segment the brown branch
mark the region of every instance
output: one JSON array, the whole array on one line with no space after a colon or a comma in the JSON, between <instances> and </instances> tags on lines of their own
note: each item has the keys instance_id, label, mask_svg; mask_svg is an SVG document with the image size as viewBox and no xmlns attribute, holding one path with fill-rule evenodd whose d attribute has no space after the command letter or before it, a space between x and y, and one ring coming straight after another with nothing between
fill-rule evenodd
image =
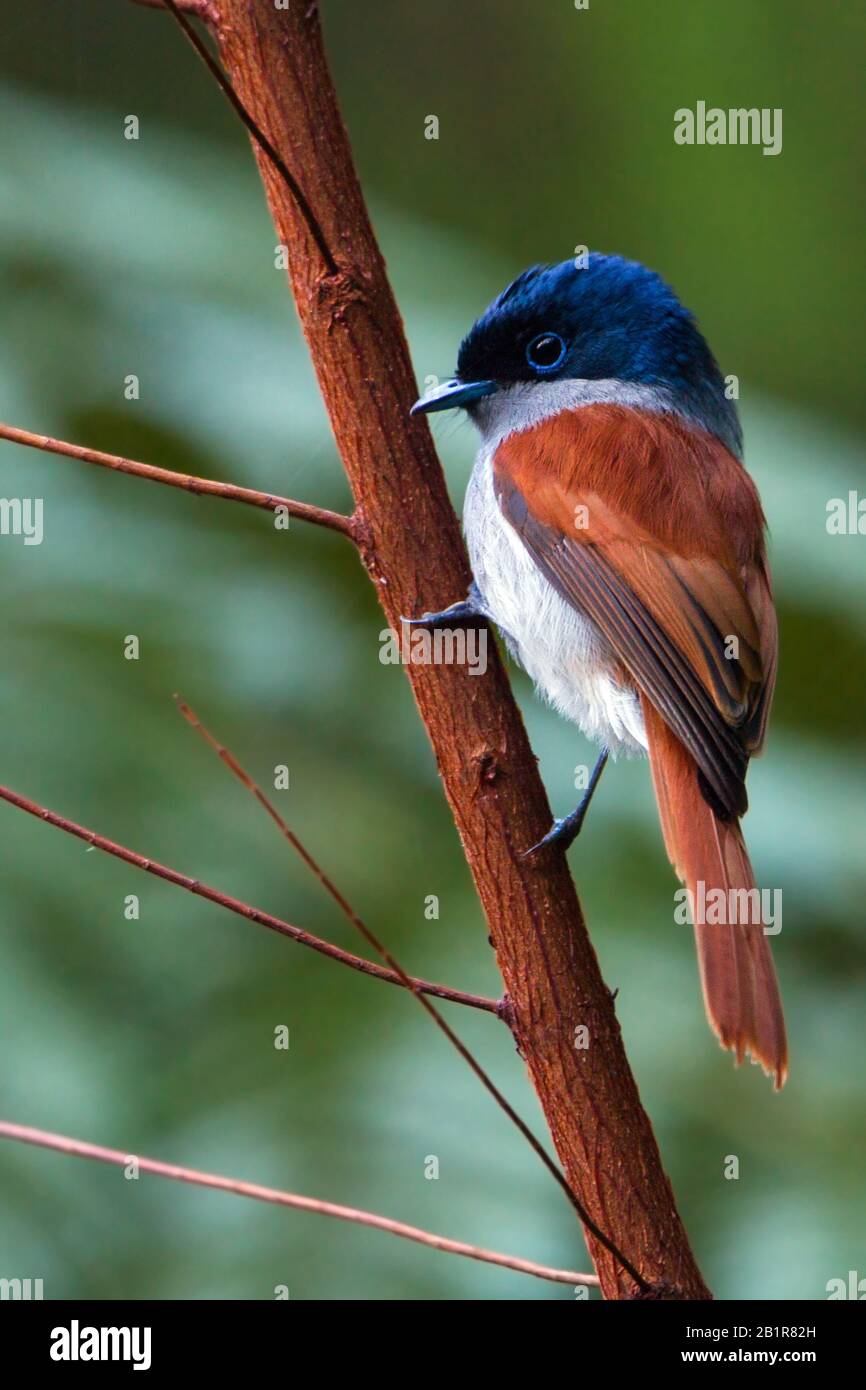
<instances>
[{"instance_id":1,"label":"brown branch","mask_svg":"<svg viewBox=\"0 0 866 1390\"><path fill-rule=\"evenodd\" d=\"M0 1120L0 1137L22 1143L123 1168L134 1158L139 1170L153 1175L293 1209L319 1214L388 1233L426 1246L558 1283L593 1287L598 1285L597 1276L558 1269L447 1238L395 1220L366 1211L217 1175L119 1151L27 1126Z\"/></svg>"},{"instance_id":2,"label":"brown branch","mask_svg":"<svg viewBox=\"0 0 866 1390\"><path fill-rule=\"evenodd\" d=\"M180 713L217 754L231 772L261 805L280 832L337 904L348 920L417 998L419 1003L528 1143L565 1194L586 1227L623 1266L640 1287L645 1287L640 1274L595 1223L534 1133L514 1109L486 1071L441 1014L417 988L395 957L363 920L291 829L269 799L230 751L216 740L188 704L176 696Z\"/></svg>"},{"instance_id":3,"label":"brown branch","mask_svg":"<svg viewBox=\"0 0 866 1390\"><path fill-rule=\"evenodd\" d=\"M207 495L230 501L243 503L262 509L276 511L281 508L293 517L354 537L353 518L323 508L232 484L196 477L125 458L0 423L0 438L8 441L167 485L199 495Z\"/></svg>"},{"instance_id":4,"label":"brown branch","mask_svg":"<svg viewBox=\"0 0 866 1390\"><path fill-rule=\"evenodd\" d=\"M455 666L406 666L478 891L512 1008L512 1023L569 1183L587 1209L663 1297L709 1298L680 1220L652 1131L625 1056L611 994L602 978L564 857L551 852L533 863L520 855L550 827L550 809L521 719L495 650L484 677L472 676ZM212 25L225 70L256 127L270 131L295 179L309 192L314 220L341 272L325 277L317 239L286 183L257 144L254 149L280 241L289 246L291 287L338 446L358 505L360 550L390 624L398 631L401 614L440 609L465 594L470 576L458 526L425 420L407 415L416 389L399 315L361 193L323 49L316 3L293 4L285 10L241 0L221 0ZM606 1297L631 1297L641 1287L591 1234L587 1239ZM586 1027L590 1046L575 1047L576 1027Z\"/></svg>"},{"instance_id":5,"label":"brown branch","mask_svg":"<svg viewBox=\"0 0 866 1390\"><path fill-rule=\"evenodd\" d=\"M344 950L276 917L112 841L50 810L4 786L0 786L0 799L69 834L139 869L184 889L357 971L394 985L405 987L407 982L397 973ZM499 1015L500 1009L497 1001L419 979L412 979L409 987L422 993Z\"/></svg>"}]
</instances>

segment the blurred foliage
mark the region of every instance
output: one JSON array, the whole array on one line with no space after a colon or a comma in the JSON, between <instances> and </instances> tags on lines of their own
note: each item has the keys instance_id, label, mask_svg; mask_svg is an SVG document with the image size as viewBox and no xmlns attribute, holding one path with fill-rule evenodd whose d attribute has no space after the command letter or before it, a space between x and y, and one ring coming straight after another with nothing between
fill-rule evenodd
<instances>
[{"instance_id":1,"label":"blurred foliage","mask_svg":"<svg viewBox=\"0 0 866 1390\"><path fill-rule=\"evenodd\" d=\"M736 1073L705 1027L690 939L671 923L672 892L644 763L612 768L571 861L637 1076L703 1270L719 1296L814 1298L864 1260L863 1133L863 538L826 535L825 502L862 487L863 316L851 311L864 211L856 171L863 14L849 4L620 2L410 5L327 0L325 29L348 122L422 378L451 368L459 338L479 309L526 262L564 257L579 242L633 254L664 271L698 312L725 369L739 374L749 462L770 517L784 656L768 755L753 768L748 836L761 879L784 890L784 930L776 945L792 1041L792 1080L779 1098L754 1068ZM0 538L5 603L0 725L3 782L119 840L356 950L351 932L246 796L177 715L170 696L178 689L264 783L286 762L292 783L280 806L409 969L490 994L498 984L481 917L406 680L378 660L381 613L348 544L297 524L279 534L268 517L5 445L0 445L0 495L44 498L45 543ZM586 1260L560 1195L413 1002L99 854L5 806L0 925L2 1114L100 1142L370 1208L454 1235L563 1265ZM165 16L109 0L71 7L0 2L7 44L0 167L0 418L151 462L347 508L348 493L281 275L273 269L273 234L245 139ZM270 1297L280 1283L296 1298L570 1298L567 1291L339 1225L24 1149L0 1146L0 1276L43 1277L47 1297ZM675 147L672 111L697 101L784 108L784 153ZM593 755L576 731L552 716L514 676L555 808L571 807L574 766ZM528 1118L544 1125L520 1062L495 1023L459 1013L459 1027ZM457 505L474 449L469 426L436 425ZM141 117L140 141L121 138L126 113ZM140 401L123 400L126 373L141 377ZM127 633L140 636L141 660L122 659ZM141 921L123 919L128 893L141 896ZM428 113L440 115L440 140L422 138ZM291 1028L290 1051L273 1049L278 1024ZM439 895L440 920L424 920L426 895ZM424 1157L439 1157L440 1180L424 1180ZM723 1179L728 1154L740 1157L740 1180Z\"/></svg>"}]
</instances>

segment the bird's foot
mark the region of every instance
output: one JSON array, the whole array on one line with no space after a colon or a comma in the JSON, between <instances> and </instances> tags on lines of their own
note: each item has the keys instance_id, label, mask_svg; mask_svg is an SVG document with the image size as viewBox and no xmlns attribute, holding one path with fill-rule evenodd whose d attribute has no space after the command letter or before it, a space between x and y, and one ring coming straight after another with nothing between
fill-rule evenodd
<instances>
[{"instance_id":1,"label":"bird's foot","mask_svg":"<svg viewBox=\"0 0 866 1390\"><path fill-rule=\"evenodd\" d=\"M483 621L485 616L478 591L473 584L466 599L456 602L440 612L427 612L416 618L402 617L401 621L408 625L430 629L441 627L449 627L462 622Z\"/></svg>"},{"instance_id":2,"label":"bird's foot","mask_svg":"<svg viewBox=\"0 0 866 1390\"><path fill-rule=\"evenodd\" d=\"M551 828L544 837L524 853L522 857L527 858L534 855L546 847L555 845L562 849L562 853L566 852L577 837L581 829L587 806L581 805L566 817L555 819Z\"/></svg>"},{"instance_id":3,"label":"bird's foot","mask_svg":"<svg viewBox=\"0 0 866 1390\"><path fill-rule=\"evenodd\" d=\"M522 857L526 858L551 845L558 845L565 853L580 832L588 809L609 755L607 748L601 750L589 780L587 788L578 806L566 817L555 820L550 830L539 842L526 851Z\"/></svg>"}]
</instances>

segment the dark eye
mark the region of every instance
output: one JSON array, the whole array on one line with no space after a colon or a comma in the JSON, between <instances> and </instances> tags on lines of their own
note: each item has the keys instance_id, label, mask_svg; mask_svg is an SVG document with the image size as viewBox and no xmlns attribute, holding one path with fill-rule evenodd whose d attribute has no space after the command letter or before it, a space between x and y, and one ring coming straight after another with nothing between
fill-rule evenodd
<instances>
[{"instance_id":1,"label":"dark eye","mask_svg":"<svg viewBox=\"0 0 866 1390\"><path fill-rule=\"evenodd\" d=\"M532 339L526 349L526 357L529 364L535 370L546 373L554 370L561 365L566 353L566 345L563 339L559 334L551 332L545 332Z\"/></svg>"}]
</instances>

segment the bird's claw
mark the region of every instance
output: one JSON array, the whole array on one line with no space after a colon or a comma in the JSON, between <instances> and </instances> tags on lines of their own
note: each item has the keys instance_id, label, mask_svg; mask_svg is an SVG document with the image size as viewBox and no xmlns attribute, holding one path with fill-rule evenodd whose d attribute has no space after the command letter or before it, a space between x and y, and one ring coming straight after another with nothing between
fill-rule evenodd
<instances>
[{"instance_id":1,"label":"bird's claw","mask_svg":"<svg viewBox=\"0 0 866 1390\"><path fill-rule=\"evenodd\" d=\"M573 813L569 816L555 819L551 828L543 838L523 853L521 857L525 859L531 857L546 847L555 845L561 848L563 853L567 851L579 833L583 820L583 813L578 817Z\"/></svg>"}]
</instances>

